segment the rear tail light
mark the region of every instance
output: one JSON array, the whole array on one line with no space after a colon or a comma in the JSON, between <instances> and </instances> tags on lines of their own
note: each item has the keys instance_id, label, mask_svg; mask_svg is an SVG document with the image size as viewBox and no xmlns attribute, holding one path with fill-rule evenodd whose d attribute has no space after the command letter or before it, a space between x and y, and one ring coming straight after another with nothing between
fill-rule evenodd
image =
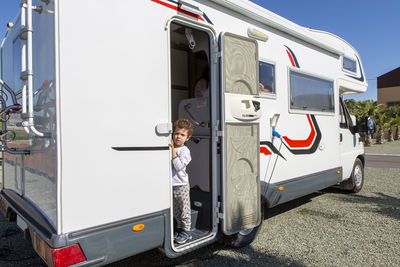
<instances>
[{"instance_id":1,"label":"rear tail light","mask_svg":"<svg viewBox=\"0 0 400 267\"><path fill-rule=\"evenodd\" d=\"M35 245L36 251L46 262L49 266L58 267L64 267L72 265L86 260L86 259L78 243L70 246L59 248L51 248L40 236L35 233Z\"/></svg>"},{"instance_id":2,"label":"rear tail light","mask_svg":"<svg viewBox=\"0 0 400 267\"><path fill-rule=\"evenodd\" d=\"M74 245L66 247L54 249L51 249L53 257L53 266L58 267L70 266L70 265L85 261L85 257L79 245L80 244L74 244Z\"/></svg>"}]
</instances>

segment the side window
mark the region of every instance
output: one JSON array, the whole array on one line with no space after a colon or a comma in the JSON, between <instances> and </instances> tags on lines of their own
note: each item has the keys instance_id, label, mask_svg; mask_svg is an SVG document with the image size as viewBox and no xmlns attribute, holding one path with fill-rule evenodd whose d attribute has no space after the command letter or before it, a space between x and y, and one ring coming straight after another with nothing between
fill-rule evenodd
<instances>
[{"instance_id":1,"label":"side window","mask_svg":"<svg viewBox=\"0 0 400 267\"><path fill-rule=\"evenodd\" d=\"M353 122L351 120L350 114L341 96L340 99L340 128L349 129L353 126Z\"/></svg>"},{"instance_id":2,"label":"side window","mask_svg":"<svg viewBox=\"0 0 400 267\"><path fill-rule=\"evenodd\" d=\"M275 94L275 66L269 63L259 61L259 92L262 94L266 93L269 94Z\"/></svg>"},{"instance_id":3,"label":"side window","mask_svg":"<svg viewBox=\"0 0 400 267\"><path fill-rule=\"evenodd\" d=\"M343 104L341 100L340 103L340 128L348 128L347 118L346 117L345 112L343 108Z\"/></svg>"},{"instance_id":4,"label":"side window","mask_svg":"<svg viewBox=\"0 0 400 267\"><path fill-rule=\"evenodd\" d=\"M290 108L298 110L313 111L325 112L334 113L334 91L333 82L331 81L315 77L301 73L290 70Z\"/></svg>"}]
</instances>

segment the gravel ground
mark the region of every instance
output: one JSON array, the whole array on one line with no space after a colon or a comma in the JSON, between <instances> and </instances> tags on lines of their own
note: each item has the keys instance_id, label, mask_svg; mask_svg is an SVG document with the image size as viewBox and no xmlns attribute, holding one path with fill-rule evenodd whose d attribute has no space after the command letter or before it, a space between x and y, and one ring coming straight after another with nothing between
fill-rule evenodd
<instances>
[{"instance_id":1,"label":"gravel ground","mask_svg":"<svg viewBox=\"0 0 400 267\"><path fill-rule=\"evenodd\" d=\"M233 249L217 244L207 247L178 259L167 259L155 250L121 261L109 266L245 266L394 266L400 266L400 169L384 169L366 168L367 179L361 192L357 194L344 193L338 189L330 188L268 210L267 217L257 238L250 246L240 249Z\"/></svg>"},{"instance_id":2,"label":"gravel ground","mask_svg":"<svg viewBox=\"0 0 400 267\"><path fill-rule=\"evenodd\" d=\"M24 240L22 232L17 227L15 223L8 222L8 221L0 211L0 267L9 267L32 266L47 266L36 253L33 249L31 243L25 240Z\"/></svg>"},{"instance_id":3,"label":"gravel ground","mask_svg":"<svg viewBox=\"0 0 400 267\"><path fill-rule=\"evenodd\" d=\"M214 244L176 259L168 259L156 249L109 265L113 267L126 266L261 266L400 266L400 165L398 169L389 169L365 168L366 178L362 191L357 194L344 193L338 189L330 188L290 202L268 210L259 235L251 245L240 249L232 249L219 244ZM0 214L0 266L42 266L43 262L33 251L29 242L23 240L22 234L15 231L15 224L10 223ZM375 148L375 145L366 149L367 153L400 154L400 141L396 141Z\"/></svg>"}]
</instances>

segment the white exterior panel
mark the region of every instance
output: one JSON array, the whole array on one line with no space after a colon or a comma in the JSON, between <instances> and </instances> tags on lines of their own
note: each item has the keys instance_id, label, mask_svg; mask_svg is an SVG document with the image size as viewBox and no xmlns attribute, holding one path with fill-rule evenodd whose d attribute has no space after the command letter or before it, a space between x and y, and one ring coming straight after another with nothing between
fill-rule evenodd
<instances>
[{"instance_id":1,"label":"white exterior panel","mask_svg":"<svg viewBox=\"0 0 400 267\"><path fill-rule=\"evenodd\" d=\"M168 175L170 169L169 162L164 159L169 156L169 151L158 152L154 151L139 152L123 151L113 151L104 147L100 147L96 150L75 152L75 159L64 154L62 194L62 220L63 232L69 232L156 212L168 208L170 201L169 189L170 183ZM93 154L105 156L94 157Z\"/></svg>"},{"instance_id":2,"label":"white exterior panel","mask_svg":"<svg viewBox=\"0 0 400 267\"><path fill-rule=\"evenodd\" d=\"M170 207L169 151L130 152L113 150L112 147L167 147L169 142L168 137L156 135L155 128L158 123L165 123L169 122L168 46L168 32L163 29L164 15L159 16L149 3L139 5L133 1L126 1L111 5L109 1L86 2L69 0L60 2L59 30L60 34L60 82L62 158L62 228L64 233L163 210ZM133 10L138 17L142 14L154 14L133 19Z\"/></svg>"}]
</instances>

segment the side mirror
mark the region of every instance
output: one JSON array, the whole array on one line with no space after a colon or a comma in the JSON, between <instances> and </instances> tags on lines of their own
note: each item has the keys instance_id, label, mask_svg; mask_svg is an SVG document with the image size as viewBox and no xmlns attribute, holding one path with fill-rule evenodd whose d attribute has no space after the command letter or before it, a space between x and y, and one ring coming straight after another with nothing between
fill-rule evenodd
<instances>
[{"instance_id":1,"label":"side mirror","mask_svg":"<svg viewBox=\"0 0 400 267\"><path fill-rule=\"evenodd\" d=\"M371 135L375 133L376 131L376 124L374 120L370 117L366 117L368 118L365 118L366 124L366 133L369 135Z\"/></svg>"},{"instance_id":2,"label":"side mirror","mask_svg":"<svg viewBox=\"0 0 400 267\"><path fill-rule=\"evenodd\" d=\"M376 124L374 120L370 117L365 117L365 119L358 125L352 127L351 131L357 132L361 134L360 135L364 136L365 135L371 135L375 133L376 131ZM352 119L353 121L353 118Z\"/></svg>"}]
</instances>

